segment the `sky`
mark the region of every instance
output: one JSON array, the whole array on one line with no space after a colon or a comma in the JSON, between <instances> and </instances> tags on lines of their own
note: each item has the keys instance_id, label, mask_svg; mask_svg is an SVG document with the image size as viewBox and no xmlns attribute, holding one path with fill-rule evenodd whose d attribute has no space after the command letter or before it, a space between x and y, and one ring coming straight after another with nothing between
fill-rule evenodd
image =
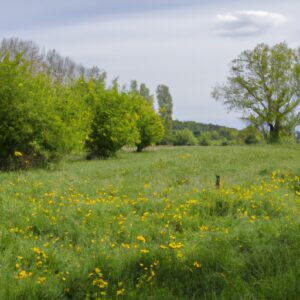
<instances>
[{"instance_id":1,"label":"sky","mask_svg":"<svg viewBox=\"0 0 300 300\"><path fill-rule=\"evenodd\" d=\"M0 0L2 14L0 20L0 38L18 37L25 40L33 40L44 50L55 49L62 55L70 57L77 62L89 67L96 66L107 72L110 80L118 77L121 84L136 80L147 85L154 94L158 84L167 84L173 97L174 108L173 119L190 120L239 128L245 127L238 112L228 112L222 104L215 101L211 96L211 90L218 83L224 83L229 73L230 63L238 54L247 49L252 49L259 43L273 44L285 41L292 47L300 47L300 23L297 19L300 9L300 0L227 0L76 0L26 0L14 0L6 1Z\"/></svg>"}]
</instances>

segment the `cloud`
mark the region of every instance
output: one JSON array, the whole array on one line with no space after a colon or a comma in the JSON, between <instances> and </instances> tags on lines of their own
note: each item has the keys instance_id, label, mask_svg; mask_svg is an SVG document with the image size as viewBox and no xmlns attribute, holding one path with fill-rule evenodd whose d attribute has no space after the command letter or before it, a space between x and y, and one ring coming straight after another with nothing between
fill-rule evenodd
<instances>
[{"instance_id":1,"label":"cloud","mask_svg":"<svg viewBox=\"0 0 300 300\"><path fill-rule=\"evenodd\" d=\"M0 31L22 28L36 28L34 27L44 28L67 24L71 25L88 20L107 19L113 16L117 18L123 15L130 14L137 14L147 12L153 12L166 11L178 8L183 8L192 6L196 4L198 0L110 0L56 0L46 1L32 0L22 1L18 0L0 1L1 9L6 12L0 17Z\"/></svg>"},{"instance_id":2,"label":"cloud","mask_svg":"<svg viewBox=\"0 0 300 300\"><path fill-rule=\"evenodd\" d=\"M287 18L283 15L266 11L256 10L244 10L242 11L229 12L224 14L218 14L215 20L217 33L219 36L232 37L239 37L257 35L261 34L269 30L286 22Z\"/></svg>"}]
</instances>

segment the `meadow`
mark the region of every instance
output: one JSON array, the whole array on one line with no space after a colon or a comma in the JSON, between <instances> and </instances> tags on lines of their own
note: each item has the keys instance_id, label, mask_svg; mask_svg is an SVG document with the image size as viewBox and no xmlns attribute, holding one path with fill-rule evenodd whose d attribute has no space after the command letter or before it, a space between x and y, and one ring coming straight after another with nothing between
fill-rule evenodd
<instances>
[{"instance_id":1,"label":"meadow","mask_svg":"<svg viewBox=\"0 0 300 300\"><path fill-rule=\"evenodd\" d=\"M143 153L121 152L117 158L104 160L69 159L50 170L39 169L26 171L0 173L0 299L190 299L299 299L300 289L300 146L272 146L191 147L182 147L151 149ZM215 175L221 175L221 188L215 189Z\"/></svg>"}]
</instances>

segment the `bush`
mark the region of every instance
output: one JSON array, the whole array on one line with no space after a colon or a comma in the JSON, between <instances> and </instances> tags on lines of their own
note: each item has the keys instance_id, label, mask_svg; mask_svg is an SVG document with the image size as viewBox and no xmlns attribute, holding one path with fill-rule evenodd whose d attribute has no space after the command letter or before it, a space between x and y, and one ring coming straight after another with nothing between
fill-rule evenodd
<instances>
[{"instance_id":1,"label":"bush","mask_svg":"<svg viewBox=\"0 0 300 300\"><path fill-rule=\"evenodd\" d=\"M198 144L198 142L192 131L191 131L188 129L183 129L185 130L180 130L176 131L174 138L174 145L178 145L179 146L184 145L189 146L193 146Z\"/></svg>"},{"instance_id":2,"label":"bush","mask_svg":"<svg viewBox=\"0 0 300 300\"><path fill-rule=\"evenodd\" d=\"M156 113L151 105L142 97L138 96L134 96L133 100L135 104L135 111L137 115L137 121L136 125L139 133L139 138L136 144L137 148L137 152L141 152L146 147L161 141L164 135L164 128L160 116Z\"/></svg>"},{"instance_id":3,"label":"bush","mask_svg":"<svg viewBox=\"0 0 300 300\"><path fill-rule=\"evenodd\" d=\"M117 90L114 89L110 91L101 90L99 91L95 91L95 98L93 106L94 115L92 121L91 128L91 132L88 136L86 143L89 158L96 157L106 158L115 155L117 151L127 144L131 144L134 145L139 139L139 133L136 126L137 115L133 113L131 99L127 94L123 93L119 94Z\"/></svg>"},{"instance_id":4,"label":"bush","mask_svg":"<svg viewBox=\"0 0 300 300\"><path fill-rule=\"evenodd\" d=\"M252 126L249 126L247 127L241 131L240 130L239 136L238 138L244 143L248 145L253 144L257 144L262 142L262 138L257 129Z\"/></svg>"},{"instance_id":5,"label":"bush","mask_svg":"<svg viewBox=\"0 0 300 300\"><path fill-rule=\"evenodd\" d=\"M199 144L202 146L207 146L211 145L211 141L209 132L205 132L201 133L201 134L199 138Z\"/></svg>"},{"instance_id":6,"label":"bush","mask_svg":"<svg viewBox=\"0 0 300 300\"><path fill-rule=\"evenodd\" d=\"M77 118L71 117L67 107L67 99L65 102L61 99L50 78L44 74L40 73L34 76L30 71L31 67L30 63L22 58L22 55L16 55L14 59L10 59L10 55L3 55L0 64L0 104L0 169L28 168L34 166L42 166L57 160L64 154L70 151L74 148L74 140L69 137L74 131L74 121L68 122L71 120L77 120ZM76 141L78 144L78 135Z\"/></svg>"}]
</instances>

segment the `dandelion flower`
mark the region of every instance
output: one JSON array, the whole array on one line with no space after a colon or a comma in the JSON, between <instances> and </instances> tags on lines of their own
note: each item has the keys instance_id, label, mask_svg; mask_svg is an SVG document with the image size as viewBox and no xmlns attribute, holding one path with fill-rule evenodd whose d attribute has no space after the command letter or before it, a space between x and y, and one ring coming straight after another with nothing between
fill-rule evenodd
<instances>
[{"instance_id":1,"label":"dandelion flower","mask_svg":"<svg viewBox=\"0 0 300 300\"><path fill-rule=\"evenodd\" d=\"M141 235L139 236L137 236L136 240L137 238L137 240L142 242L145 243L146 243L146 239Z\"/></svg>"}]
</instances>

